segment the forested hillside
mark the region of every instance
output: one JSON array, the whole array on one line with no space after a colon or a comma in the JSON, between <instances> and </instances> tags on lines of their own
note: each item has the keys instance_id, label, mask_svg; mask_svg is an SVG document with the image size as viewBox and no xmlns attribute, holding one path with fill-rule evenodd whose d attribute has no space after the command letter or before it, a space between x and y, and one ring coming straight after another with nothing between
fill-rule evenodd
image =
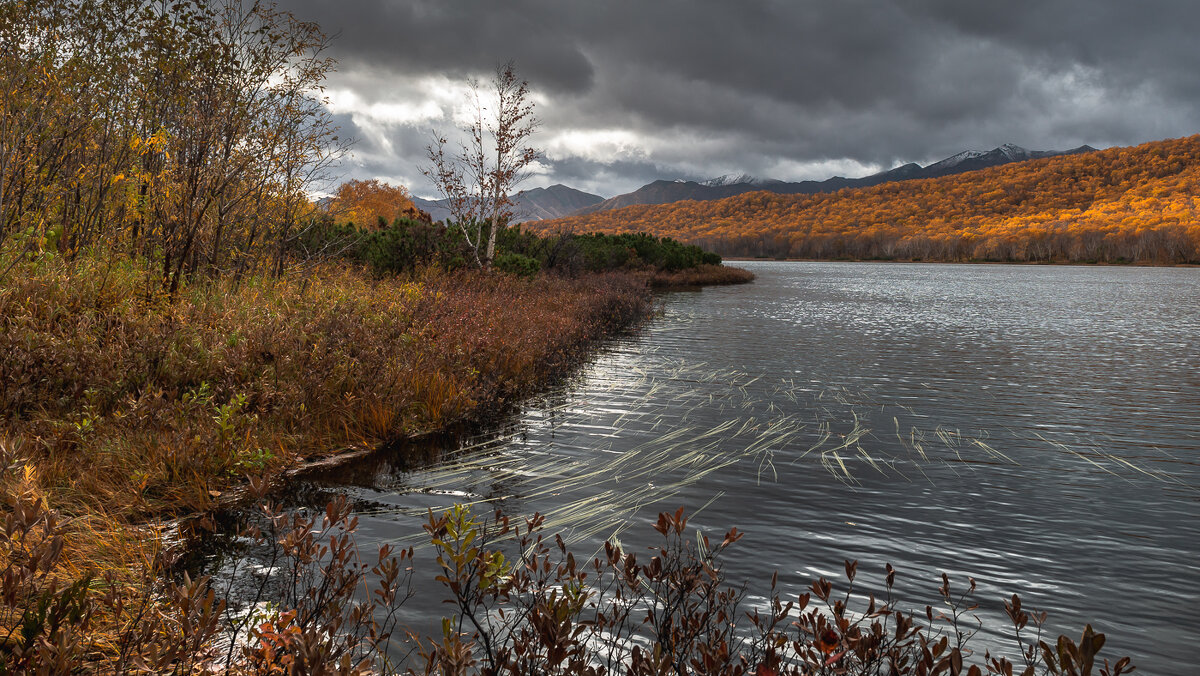
<instances>
[{"instance_id":1,"label":"forested hillside","mask_svg":"<svg viewBox=\"0 0 1200 676\"><path fill-rule=\"evenodd\" d=\"M823 180L809 180L797 182L787 182L774 179L759 179L748 175L724 176L702 182L674 180L657 180L634 191L607 199L562 216L587 214L635 205L663 204L689 200L717 200L750 192L763 191L782 194L813 194L868 187L890 182L923 178L937 178L1026 160L1096 151L1087 145L1064 151L1031 151L1008 143L988 151L968 150L923 167L915 163L905 164L883 172L856 178L836 176Z\"/></svg>"},{"instance_id":2,"label":"forested hillside","mask_svg":"<svg viewBox=\"0 0 1200 676\"><path fill-rule=\"evenodd\" d=\"M906 181L813 195L784 195L757 191L717 201L687 201L655 206L638 206L529 225L544 231L646 232L704 246L727 256L872 259L1186 263L1200 260L1200 135L1096 152L1028 161L941 178Z\"/></svg>"}]
</instances>

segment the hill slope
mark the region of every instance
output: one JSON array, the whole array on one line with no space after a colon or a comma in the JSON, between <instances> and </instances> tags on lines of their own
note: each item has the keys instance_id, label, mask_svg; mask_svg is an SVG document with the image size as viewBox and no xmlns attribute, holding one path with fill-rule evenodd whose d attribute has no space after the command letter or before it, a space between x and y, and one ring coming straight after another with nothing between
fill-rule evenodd
<instances>
[{"instance_id":1,"label":"hill slope","mask_svg":"<svg viewBox=\"0 0 1200 676\"><path fill-rule=\"evenodd\" d=\"M939 178L884 183L878 186L811 195L784 195L761 190L714 201L689 201L660 205L643 205L530 224L541 231L646 232L708 247L724 255L823 258L942 260L1200 262L1200 169L1200 135L1187 138L1016 163Z\"/></svg>"},{"instance_id":2,"label":"hill slope","mask_svg":"<svg viewBox=\"0 0 1200 676\"><path fill-rule=\"evenodd\" d=\"M575 215L580 215L640 204L663 204L685 200L714 200L751 192L764 190L782 194L812 194L835 191L845 188L868 187L888 182L918 178L931 178L967 172L1020 161L1096 151L1087 145L1065 151L1031 151L1012 144L1006 144L989 151L966 151L927 166L911 163L869 176L858 178L834 177L820 181L787 182L775 180L758 180L748 176L724 177L703 182L657 180L634 191L604 200L580 210Z\"/></svg>"}]
</instances>

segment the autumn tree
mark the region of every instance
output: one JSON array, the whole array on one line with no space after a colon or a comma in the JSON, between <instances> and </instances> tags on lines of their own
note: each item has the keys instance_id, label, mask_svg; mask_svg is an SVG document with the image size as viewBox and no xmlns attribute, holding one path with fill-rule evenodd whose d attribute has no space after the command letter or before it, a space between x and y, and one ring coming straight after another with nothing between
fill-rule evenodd
<instances>
[{"instance_id":1,"label":"autumn tree","mask_svg":"<svg viewBox=\"0 0 1200 676\"><path fill-rule=\"evenodd\" d=\"M182 277L203 269L219 271L231 263L237 270L266 263L276 274L282 273L287 244L296 231L296 219L308 206L306 190L340 151L336 130L319 97L323 81L334 65L324 54L329 41L316 25L260 3L181 1L165 12L144 12L150 50L142 93L144 110L140 138L159 141L141 154L139 191L153 194L153 201L140 203L144 243L160 253L164 280L173 293Z\"/></svg>"},{"instance_id":2,"label":"autumn tree","mask_svg":"<svg viewBox=\"0 0 1200 676\"><path fill-rule=\"evenodd\" d=\"M51 3L16 0L0 3L0 246L17 234L24 249L52 249L66 256L98 244L135 253L172 293L190 274L282 270L285 251L312 209L306 194L345 148L321 99L321 84L334 65L324 54L329 41L318 28L266 3L233 0L63 0Z\"/></svg>"},{"instance_id":3,"label":"autumn tree","mask_svg":"<svg viewBox=\"0 0 1200 676\"><path fill-rule=\"evenodd\" d=\"M337 218L349 221L361 226L371 227L379 223L389 223L397 218L418 212L408 190L402 186L394 186L376 179L370 180L352 180L342 183L337 190L330 207L330 212Z\"/></svg>"},{"instance_id":4,"label":"autumn tree","mask_svg":"<svg viewBox=\"0 0 1200 676\"><path fill-rule=\"evenodd\" d=\"M475 254L477 262L485 268L490 266L494 257L497 232L512 218L513 194L517 186L527 178L529 170L540 157L540 152L528 144L538 125L528 83L517 76L513 62L499 66L490 84L486 103L477 81L471 81L474 121L462 131L468 140L460 145L458 151L451 150L446 136L437 135L426 151L431 164L421 170L432 180L450 212L454 225L460 229Z\"/></svg>"},{"instance_id":5,"label":"autumn tree","mask_svg":"<svg viewBox=\"0 0 1200 676\"><path fill-rule=\"evenodd\" d=\"M82 32L79 17L67 3L0 2L0 244L16 231L34 228L40 235L56 214L56 207L69 193L88 126L83 115L93 101L80 86L88 69L77 47Z\"/></svg>"}]
</instances>

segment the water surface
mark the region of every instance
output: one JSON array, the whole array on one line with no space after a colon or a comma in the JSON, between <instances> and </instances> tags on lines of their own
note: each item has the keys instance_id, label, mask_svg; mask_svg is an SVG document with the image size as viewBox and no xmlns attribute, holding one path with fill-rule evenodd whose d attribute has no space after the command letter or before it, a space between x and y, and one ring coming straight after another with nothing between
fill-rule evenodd
<instances>
[{"instance_id":1,"label":"water surface","mask_svg":"<svg viewBox=\"0 0 1200 676\"><path fill-rule=\"evenodd\" d=\"M464 502L517 515L540 511L585 556L615 535L628 547L645 546L655 514L682 506L713 536L733 525L748 533L727 564L732 576L763 592L774 569L787 589L798 591L819 575L838 576L847 557L877 579L886 561L898 567L901 593L914 609L936 601L937 573L979 580L980 617L999 626L1003 600L1017 591L1026 605L1049 611L1051 631L1077 633L1087 621L1109 636L1106 655L1131 654L1144 674L1187 674L1200 655L1200 269L764 262L744 264L759 276L755 284L665 295L662 314L636 335L616 341L559 387L428 467L411 472L385 455L349 469L310 479L314 502L334 491L350 494L359 504L361 543L418 544L425 512ZM425 625L443 609L417 599L409 603L410 621ZM985 631L978 647L995 645Z\"/></svg>"}]
</instances>

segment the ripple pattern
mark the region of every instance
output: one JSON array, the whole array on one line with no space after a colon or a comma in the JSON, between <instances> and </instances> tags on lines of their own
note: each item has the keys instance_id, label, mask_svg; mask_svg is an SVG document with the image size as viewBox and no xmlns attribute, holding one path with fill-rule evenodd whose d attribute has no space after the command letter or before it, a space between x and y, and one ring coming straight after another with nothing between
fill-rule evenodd
<instances>
[{"instance_id":1,"label":"ripple pattern","mask_svg":"<svg viewBox=\"0 0 1200 676\"><path fill-rule=\"evenodd\" d=\"M937 573L979 580L980 616L1003 627L1003 599L1018 591L1026 604L1049 612L1052 631L1078 631L1088 621L1110 636L1106 654L1131 654L1144 674L1185 674L1200 657L1200 388L1200 269L1170 269L819 263L753 263L754 285L668 294L659 317L637 335L618 341L558 388L498 426L450 448L432 465L412 472L384 454L355 468L311 478L313 501L332 491L349 492L358 504L364 542L419 543L425 511L464 502L517 515L538 511L582 553L612 538L644 547L657 512L685 506L700 527L715 534L733 526L749 533L729 563L733 576L765 588L772 571L798 592L819 574L837 578L844 558L855 559L880 582L886 561L898 568L914 608L936 599ZM436 616L440 607L414 610ZM982 648L998 638L982 635Z\"/></svg>"}]
</instances>

